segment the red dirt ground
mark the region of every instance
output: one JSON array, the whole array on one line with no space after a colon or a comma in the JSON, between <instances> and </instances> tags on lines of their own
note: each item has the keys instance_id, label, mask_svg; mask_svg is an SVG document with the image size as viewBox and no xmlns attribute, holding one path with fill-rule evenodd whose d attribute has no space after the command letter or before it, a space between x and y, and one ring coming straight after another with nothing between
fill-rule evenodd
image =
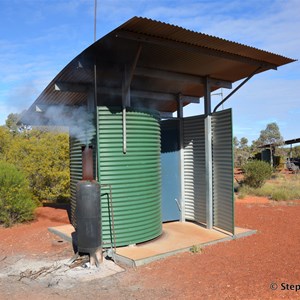
<instances>
[{"instance_id":1,"label":"red dirt ground","mask_svg":"<svg viewBox=\"0 0 300 300\"><path fill-rule=\"evenodd\" d=\"M296 287L300 289L300 233L300 201L286 202L271 202L267 199L255 198L246 198L236 202L236 225L244 228L257 229L257 234L245 238L206 247L200 254L184 253L171 257L135 269L129 269L106 280L97 280L87 283L81 283L71 289L54 291L49 288L30 289L30 287L20 286L18 282L14 286L13 299L22 299L26 290L26 299L40 299L42 294L44 299L191 299L300 299L300 291L295 291ZM73 254L70 243L59 243L59 239L47 231L47 227L68 223L68 217L65 210L46 207L37 209L37 220L29 224L19 225L9 229L0 228L0 262L2 257L20 254L41 257L69 257ZM6 299L1 297L1 284L0 287L0 299ZM273 288L277 286L276 290L270 289L271 284Z\"/></svg>"},{"instance_id":2,"label":"red dirt ground","mask_svg":"<svg viewBox=\"0 0 300 300\"><path fill-rule=\"evenodd\" d=\"M53 208L49 207L40 207L36 209L36 220L25 224L21 224L10 228L6 228L0 227L0 235L1 239L0 248L0 257L13 255L24 254L27 256L49 256L57 254L57 251L69 250L70 244L64 242L59 238L48 231L48 227L58 226L64 224L70 224L66 209Z\"/></svg>"}]
</instances>

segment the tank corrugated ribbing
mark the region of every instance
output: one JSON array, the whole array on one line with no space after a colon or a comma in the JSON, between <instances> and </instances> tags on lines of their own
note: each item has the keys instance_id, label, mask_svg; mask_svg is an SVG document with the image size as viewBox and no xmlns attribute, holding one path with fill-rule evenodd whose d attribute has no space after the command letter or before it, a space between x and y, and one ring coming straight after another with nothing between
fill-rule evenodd
<instances>
[{"instance_id":1,"label":"tank corrugated ribbing","mask_svg":"<svg viewBox=\"0 0 300 300\"><path fill-rule=\"evenodd\" d=\"M125 155L123 152L123 137L122 112L120 108L116 108L98 107L98 156L99 160L98 167L100 184L110 184L112 188L113 211L114 217L114 225L116 240L116 245L120 246L139 243L153 239L160 235L162 231L161 202L161 176L160 153L160 127L158 116L152 112L140 111L129 109L126 114L127 146L127 151ZM102 228L103 246L109 246L113 243L112 220L112 216L109 204L109 188L101 186L102 222Z\"/></svg>"}]
</instances>

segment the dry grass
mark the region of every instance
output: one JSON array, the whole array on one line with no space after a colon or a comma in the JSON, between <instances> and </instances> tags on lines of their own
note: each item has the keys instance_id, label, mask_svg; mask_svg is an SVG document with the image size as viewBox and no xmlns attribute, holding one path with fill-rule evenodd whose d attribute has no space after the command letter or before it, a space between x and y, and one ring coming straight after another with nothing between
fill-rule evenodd
<instances>
[{"instance_id":1,"label":"dry grass","mask_svg":"<svg viewBox=\"0 0 300 300\"><path fill-rule=\"evenodd\" d=\"M273 176L273 178L265 183L261 188L251 188L245 185L240 188L238 197L243 199L246 195L263 196L276 201L289 200L295 200L300 199L300 174L295 174L287 177L283 175L279 175Z\"/></svg>"}]
</instances>

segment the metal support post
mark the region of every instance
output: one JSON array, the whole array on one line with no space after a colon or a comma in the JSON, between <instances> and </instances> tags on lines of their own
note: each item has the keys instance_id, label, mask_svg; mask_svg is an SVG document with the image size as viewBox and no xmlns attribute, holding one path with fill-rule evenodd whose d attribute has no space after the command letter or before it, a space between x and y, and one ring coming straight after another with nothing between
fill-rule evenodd
<instances>
[{"instance_id":1,"label":"metal support post","mask_svg":"<svg viewBox=\"0 0 300 300\"><path fill-rule=\"evenodd\" d=\"M212 172L212 155L211 124L211 116L207 116L205 120L205 155L206 175L206 179L205 177L206 183L206 217L207 229L212 229L213 225L213 193Z\"/></svg>"},{"instance_id":2,"label":"metal support post","mask_svg":"<svg viewBox=\"0 0 300 300\"><path fill-rule=\"evenodd\" d=\"M212 163L212 141L211 118L211 91L209 77L206 77L204 86L205 90L204 99L204 107L206 119L205 120L205 157L206 175L205 179L206 183L206 221L208 229L212 229L213 225L213 186Z\"/></svg>"},{"instance_id":3,"label":"metal support post","mask_svg":"<svg viewBox=\"0 0 300 300\"><path fill-rule=\"evenodd\" d=\"M211 91L209 77L206 77L205 80L204 87L205 91L204 96L204 108L205 116L207 116L211 114Z\"/></svg>"},{"instance_id":4,"label":"metal support post","mask_svg":"<svg viewBox=\"0 0 300 300\"><path fill-rule=\"evenodd\" d=\"M179 120L179 134L180 154L180 168L179 172L180 180L180 205L181 211L180 220L181 222L185 222L185 207L184 186L184 142L183 121L183 107L181 99L181 97L179 94L178 101L177 117Z\"/></svg>"}]
</instances>

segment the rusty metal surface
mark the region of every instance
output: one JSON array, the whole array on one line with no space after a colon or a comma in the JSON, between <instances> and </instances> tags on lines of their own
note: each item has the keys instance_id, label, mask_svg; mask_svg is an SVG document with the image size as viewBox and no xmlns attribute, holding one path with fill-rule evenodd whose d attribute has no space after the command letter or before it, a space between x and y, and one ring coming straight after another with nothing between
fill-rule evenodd
<instances>
[{"instance_id":1,"label":"rusty metal surface","mask_svg":"<svg viewBox=\"0 0 300 300\"><path fill-rule=\"evenodd\" d=\"M82 149L82 180L86 180L90 181L94 180L93 167L93 151L92 146L83 146Z\"/></svg>"}]
</instances>

